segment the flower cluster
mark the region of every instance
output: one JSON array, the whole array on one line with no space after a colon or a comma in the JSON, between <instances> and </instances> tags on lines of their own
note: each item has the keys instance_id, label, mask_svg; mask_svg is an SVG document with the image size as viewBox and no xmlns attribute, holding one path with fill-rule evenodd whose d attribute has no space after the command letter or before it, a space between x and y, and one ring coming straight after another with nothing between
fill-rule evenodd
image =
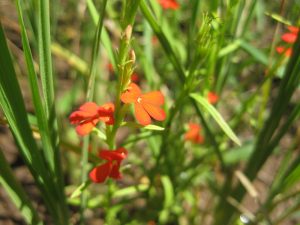
<instances>
[{"instance_id":1,"label":"flower cluster","mask_svg":"<svg viewBox=\"0 0 300 225\"><path fill-rule=\"evenodd\" d=\"M125 104L133 104L134 106L135 117L140 124L145 126L151 123L151 118L162 121L166 118L165 112L160 108L164 103L164 97L160 91L155 91L144 94L142 92L138 85L134 83L130 83L120 97L122 102ZM107 126L114 125L114 120L115 106L113 103L109 103L99 106L93 102L88 102L80 106L78 110L74 111L69 118L71 124L75 125L77 134L81 136L85 136L95 129L98 122L100 121L104 122ZM115 179L120 179L122 176L119 170L121 163L127 156L127 150L121 147L115 150L101 150L99 154L99 158L106 160L106 162L92 169L89 176L92 181L96 183L102 183L109 177Z\"/></svg>"},{"instance_id":2,"label":"flower cluster","mask_svg":"<svg viewBox=\"0 0 300 225\"><path fill-rule=\"evenodd\" d=\"M281 36L282 41L283 41L289 45L293 44L296 41L298 33L299 33L299 27L289 26L286 28L290 31L285 33ZM291 56L292 52L292 48L290 47L279 46L275 48L277 49L276 50L279 54L283 54L288 57Z\"/></svg>"}]
</instances>

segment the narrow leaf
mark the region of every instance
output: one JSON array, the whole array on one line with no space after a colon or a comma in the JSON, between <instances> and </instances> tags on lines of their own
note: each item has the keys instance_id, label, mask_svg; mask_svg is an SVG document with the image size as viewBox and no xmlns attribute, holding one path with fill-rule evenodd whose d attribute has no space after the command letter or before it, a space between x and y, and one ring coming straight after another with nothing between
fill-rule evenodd
<instances>
[{"instance_id":1,"label":"narrow leaf","mask_svg":"<svg viewBox=\"0 0 300 225\"><path fill-rule=\"evenodd\" d=\"M196 93L193 93L189 96L196 100L199 104L203 106L203 107L215 120L216 121L227 136L238 145L240 146L241 144L240 140L238 138L234 133L227 123L225 121L221 115L215 108L214 106L209 103L206 99L200 95Z\"/></svg>"},{"instance_id":2,"label":"narrow leaf","mask_svg":"<svg viewBox=\"0 0 300 225\"><path fill-rule=\"evenodd\" d=\"M34 208L24 190L22 187L15 178L13 172L9 166L9 165L4 156L1 149L0 150L0 183L3 187L15 205L19 210L23 216L27 224L37 225L41 225L43 224L38 217L37 212Z\"/></svg>"}]
</instances>

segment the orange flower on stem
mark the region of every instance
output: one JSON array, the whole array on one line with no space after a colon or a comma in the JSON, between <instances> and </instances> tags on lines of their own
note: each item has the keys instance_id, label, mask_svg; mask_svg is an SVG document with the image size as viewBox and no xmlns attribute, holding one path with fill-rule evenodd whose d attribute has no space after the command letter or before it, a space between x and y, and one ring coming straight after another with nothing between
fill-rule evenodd
<instances>
[{"instance_id":1,"label":"orange flower on stem","mask_svg":"<svg viewBox=\"0 0 300 225\"><path fill-rule=\"evenodd\" d=\"M168 9L177 10L179 8L179 4L175 1L177 0L158 0L160 5L161 5L163 9Z\"/></svg>"},{"instance_id":2,"label":"orange flower on stem","mask_svg":"<svg viewBox=\"0 0 300 225\"><path fill-rule=\"evenodd\" d=\"M286 33L284 33L281 37L281 39L288 44L292 44L296 42L297 36L299 32L299 27L289 26L286 28L290 31ZM287 47L280 46L276 47L276 50L279 54L283 54L284 53L287 57L291 56L292 52L292 48L291 47Z\"/></svg>"},{"instance_id":3,"label":"orange flower on stem","mask_svg":"<svg viewBox=\"0 0 300 225\"><path fill-rule=\"evenodd\" d=\"M98 105L93 102L88 102L80 106L79 110L72 113L69 118L71 124L77 125L76 130L77 133L82 136L89 134L99 121L102 121L106 123L106 125L112 125L114 122L113 113L114 115L114 104L112 103L107 103L101 106L96 106Z\"/></svg>"},{"instance_id":4,"label":"orange flower on stem","mask_svg":"<svg viewBox=\"0 0 300 225\"><path fill-rule=\"evenodd\" d=\"M133 103L134 105L135 116L138 122L143 125L145 126L150 124L151 122L151 117L155 119L155 120L162 121L166 118L166 115L164 111L160 108L164 103L164 97L160 91L155 91L144 94L143 95L139 87L135 83L131 83L126 90L121 96L121 101L126 104Z\"/></svg>"},{"instance_id":5,"label":"orange flower on stem","mask_svg":"<svg viewBox=\"0 0 300 225\"><path fill-rule=\"evenodd\" d=\"M122 161L126 158L128 153L126 149L122 147L112 151L108 150L101 150L99 154L99 157L107 161L107 162L96 167L92 169L90 173L89 174L90 179L94 182L97 183L101 183L105 181L108 177L115 179L121 179L122 175L119 170L120 170L120 166Z\"/></svg>"},{"instance_id":6,"label":"orange flower on stem","mask_svg":"<svg viewBox=\"0 0 300 225\"><path fill-rule=\"evenodd\" d=\"M192 123L190 123L188 124L189 128L187 132L186 132L184 137L186 141L190 141L196 144L200 144L204 143L204 137L200 134L201 128L198 124Z\"/></svg>"},{"instance_id":7,"label":"orange flower on stem","mask_svg":"<svg viewBox=\"0 0 300 225\"><path fill-rule=\"evenodd\" d=\"M213 104L217 103L217 102L219 98L219 96L214 92L208 92L207 97L209 103Z\"/></svg>"}]
</instances>

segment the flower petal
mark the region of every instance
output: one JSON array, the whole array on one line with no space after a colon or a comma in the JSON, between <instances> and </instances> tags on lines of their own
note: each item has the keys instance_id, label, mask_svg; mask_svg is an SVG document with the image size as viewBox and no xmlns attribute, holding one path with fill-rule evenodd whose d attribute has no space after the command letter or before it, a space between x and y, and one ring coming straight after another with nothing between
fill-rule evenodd
<instances>
[{"instance_id":1,"label":"flower petal","mask_svg":"<svg viewBox=\"0 0 300 225\"><path fill-rule=\"evenodd\" d=\"M110 125L114 124L114 113L115 107L113 103L107 103L99 107L98 108L98 113L100 117L100 120L104 122L108 125Z\"/></svg>"},{"instance_id":2,"label":"flower petal","mask_svg":"<svg viewBox=\"0 0 300 225\"><path fill-rule=\"evenodd\" d=\"M111 151L112 150L101 150L99 154L99 157L103 159L105 159L109 161L114 161L112 160L121 161L127 157L127 150L124 148L119 148L119 149Z\"/></svg>"},{"instance_id":3,"label":"flower petal","mask_svg":"<svg viewBox=\"0 0 300 225\"><path fill-rule=\"evenodd\" d=\"M166 115L164 111L158 106L152 104L142 103L143 108L147 111L150 116L156 120L161 121L163 121L166 117Z\"/></svg>"},{"instance_id":4,"label":"flower petal","mask_svg":"<svg viewBox=\"0 0 300 225\"><path fill-rule=\"evenodd\" d=\"M92 181L96 183L100 183L104 182L109 175L110 175L112 168L112 164L111 162L107 162L107 163L101 165L94 168L89 174L89 176Z\"/></svg>"},{"instance_id":5,"label":"flower petal","mask_svg":"<svg viewBox=\"0 0 300 225\"><path fill-rule=\"evenodd\" d=\"M122 178L122 175L119 170L120 168L120 162L117 162L117 161L113 163L112 168L110 172L109 177L113 178L114 179L118 179Z\"/></svg>"},{"instance_id":6,"label":"flower petal","mask_svg":"<svg viewBox=\"0 0 300 225\"><path fill-rule=\"evenodd\" d=\"M81 111L90 112L92 114L96 114L97 112L98 107L96 103L92 102L88 102L86 103L81 106L80 106L79 110Z\"/></svg>"},{"instance_id":7,"label":"flower petal","mask_svg":"<svg viewBox=\"0 0 300 225\"><path fill-rule=\"evenodd\" d=\"M290 55L291 57L292 52L292 48L286 48L282 46L278 46L277 48L276 46L276 50L279 54L283 54L284 52L285 56L289 57Z\"/></svg>"},{"instance_id":8,"label":"flower petal","mask_svg":"<svg viewBox=\"0 0 300 225\"><path fill-rule=\"evenodd\" d=\"M116 150L114 151L122 155L123 157L123 159L127 157L128 153L128 152L125 148L121 147Z\"/></svg>"},{"instance_id":9,"label":"flower petal","mask_svg":"<svg viewBox=\"0 0 300 225\"><path fill-rule=\"evenodd\" d=\"M143 103L147 103L159 106L164 104L164 98L163 94L159 91L154 91L152 92L151 92L141 95L141 100Z\"/></svg>"},{"instance_id":10,"label":"flower petal","mask_svg":"<svg viewBox=\"0 0 300 225\"><path fill-rule=\"evenodd\" d=\"M298 34L297 33L299 32L299 28L294 26L288 26L287 29L292 33Z\"/></svg>"},{"instance_id":11,"label":"flower petal","mask_svg":"<svg viewBox=\"0 0 300 225\"><path fill-rule=\"evenodd\" d=\"M277 48L276 46L276 51L280 54L284 52L285 50L286 49L282 46L278 46Z\"/></svg>"},{"instance_id":12,"label":"flower petal","mask_svg":"<svg viewBox=\"0 0 300 225\"><path fill-rule=\"evenodd\" d=\"M72 113L69 117L70 123L73 124L77 124L81 122L89 119L94 115L89 112L81 111L76 111Z\"/></svg>"},{"instance_id":13,"label":"flower petal","mask_svg":"<svg viewBox=\"0 0 300 225\"><path fill-rule=\"evenodd\" d=\"M78 134L79 135L83 136L88 134L92 131L95 126L95 123L91 122L87 122L80 124L76 127L76 131Z\"/></svg>"},{"instance_id":14,"label":"flower petal","mask_svg":"<svg viewBox=\"0 0 300 225\"><path fill-rule=\"evenodd\" d=\"M124 93L122 93L121 97L121 101L126 104L129 103L134 103L138 98L141 94L141 91L139 87L135 83L131 83L128 87Z\"/></svg>"},{"instance_id":15,"label":"flower petal","mask_svg":"<svg viewBox=\"0 0 300 225\"><path fill-rule=\"evenodd\" d=\"M159 2L164 9L170 9L175 10L179 8L179 4L174 0L159 0Z\"/></svg>"},{"instance_id":16,"label":"flower petal","mask_svg":"<svg viewBox=\"0 0 300 225\"><path fill-rule=\"evenodd\" d=\"M150 124L151 123L151 119L149 115L145 110L141 104L139 103L135 103L134 106L135 116L137 120L140 124L145 126Z\"/></svg>"},{"instance_id":17,"label":"flower petal","mask_svg":"<svg viewBox=\"0 0 300 225\"><path fill-rule=\"evenodd\" d=\"M297 34L293 33L286 33L282 35L281 38L282 40L288 43L293 43L295 42L297 38Z\"/></svg>"}]
</instances>

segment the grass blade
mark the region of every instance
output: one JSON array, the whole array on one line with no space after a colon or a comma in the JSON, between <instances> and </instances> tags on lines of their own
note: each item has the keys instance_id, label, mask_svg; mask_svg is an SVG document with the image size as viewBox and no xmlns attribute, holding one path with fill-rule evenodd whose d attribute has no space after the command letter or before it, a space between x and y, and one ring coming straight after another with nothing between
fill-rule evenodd
<instances>
[{"instance_id":1,"label":"grass blade","mask_svg":"<svg viewBox=\"0 0 300 225\"><path fill-rule=\"evenodd\" d=\"M1 148L0 150L0 183L3 187L23 216L27 224L37 225L41 225L43 224L37 214L37 212L34 208L24 190L22 187L15 178L13 172L10 167L3 154Z\"/></svg>"},{"instance_id":2,"label":"grass blade","mask_svg":"<svg viewBox=\"0 0 300 225\"><path fill-rule=\"evenodd\" d=\"M44 159L41 154L32 135L32 132L28 120L23 99L13 66L12 60L10 56L1 24L0 25L0 52L1 50L0 59L0 101L2 109L18 146L23 159L31 172L39 188L43 194L43 197L50 212L53 216L54 220L58 219L57 205L57 201L53 198L55 191L53 179L49 173L48 168L46 168Z\"/></svg>"},{"instance_id":3,"label":"grass blade","mask_svg":"<svg viewBox=\"0 0 300 225\"><path fill-rule=\"evenodd\" d=\"M194 99L200 104L204 107L204 108L215 120L227 136L238 145L240 146L241 144L240 140L238 138L234 133L227 123L225 121L221 115L205 98L198 94L194 93L193 93L189 95Z\"/></svg>"},{"instance_id":4,"label":"grass blade","mask_svg":"<svg viewBox=\"0 0 300 225\"><path fill-rule=\"evenodd\" d=\"M103 35L101 36L101 40L108 54L109 59L113 66L114 71L117 71L117 68L116 59L112 45L111 40L108 33L104 27L103 28ZM97 25L97 24L99 20L99 15L95 6L93 2L93 0L87 0L87 6L92 18L95 25Z\"/></svg>"}]
</instances>

